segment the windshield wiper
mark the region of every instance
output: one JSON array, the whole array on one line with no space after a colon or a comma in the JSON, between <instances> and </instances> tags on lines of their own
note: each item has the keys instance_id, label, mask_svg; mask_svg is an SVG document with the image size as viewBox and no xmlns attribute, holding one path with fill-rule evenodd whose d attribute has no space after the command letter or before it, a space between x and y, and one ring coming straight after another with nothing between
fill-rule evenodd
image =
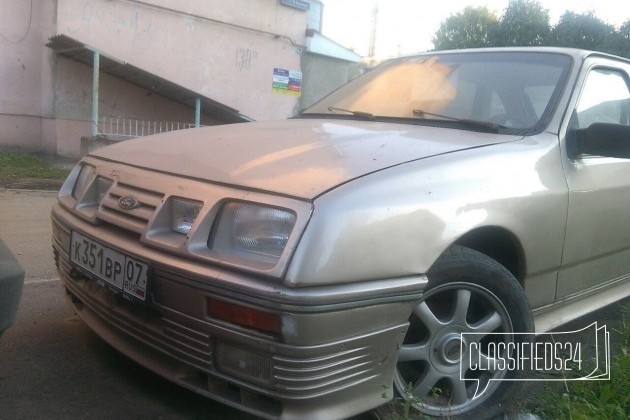
<instances>
[{"instance_id":1,"label":"windshield wiper","mask_svg":"<svg viewBox=\"0 0 630 420\"><path fill-rule=\"evenodd\" d=\"M412 111L415 118L423 118L426 116L441 118L447 120L456 122L471 127L477 128L494 133L498 133L500 128L503 128L503 126L492 122L458 118L446 115L428 112L420 109L415 109Z\"/></svg>"},{"instance_id":2,"label":"windshield wiper","mask_svg":"<svg viewBox=\"0 0 630 420\"><path fill-rule=\"evenodd\" d=\"M374 120L374 115L370 113L361 111L356 111L330 106L326 109L331 112L333 113L336 111L340 112L344 112L363 119L370 120Z\"/></svg>"}]
</instances>

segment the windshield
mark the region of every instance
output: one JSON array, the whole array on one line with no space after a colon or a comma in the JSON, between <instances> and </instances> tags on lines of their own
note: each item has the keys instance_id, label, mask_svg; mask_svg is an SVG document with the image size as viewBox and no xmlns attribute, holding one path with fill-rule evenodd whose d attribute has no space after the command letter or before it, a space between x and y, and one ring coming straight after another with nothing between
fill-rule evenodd
<instances>
[{"instance_id":1,"label":"windshield","mask_svg":"<svg viewBox=\"0 0 630 420\"><path fill-rule=\"evenodd\" d=\"M416 56L392 60L347 84L300 114L305 117L310 116L332 115L349 118L378 119L403 118L419 122L438 121L449 124L479 122L493 124L505 131L526 131L540 127L547 118L564 83L571 61L570 57L559 54L536 52L465 52Z\"/></svg>"}]
</instances>

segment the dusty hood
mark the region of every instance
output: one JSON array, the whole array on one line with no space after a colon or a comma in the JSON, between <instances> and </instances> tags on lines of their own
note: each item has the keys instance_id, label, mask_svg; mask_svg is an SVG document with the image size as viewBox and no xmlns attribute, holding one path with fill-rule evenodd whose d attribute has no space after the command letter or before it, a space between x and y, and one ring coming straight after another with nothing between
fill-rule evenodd
<instances>
[{"instance_id":1,"label":"dusty hood","mask_svg":"<svg viewBox=\"0 0 630 420\"><path fill-rule=\"evenodd\" d=\"M114 161L190 177L304 198L311 199L336 186L361 176L406 162L464 149L513 140L517 137L422 126L357 121L308 119L277 122L245 123L178 131L126 141L94 152L90 155Z\"/></svg>"}]
</instances>

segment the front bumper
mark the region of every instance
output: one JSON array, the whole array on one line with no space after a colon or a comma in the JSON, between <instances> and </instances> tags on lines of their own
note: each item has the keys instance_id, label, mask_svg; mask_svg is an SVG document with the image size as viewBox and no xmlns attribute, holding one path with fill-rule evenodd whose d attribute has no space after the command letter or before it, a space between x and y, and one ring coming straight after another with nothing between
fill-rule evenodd
<instances>
[{"instance_id":1,"label":"front bumper","mask_svg":"<svg viewBox=\"0 0 630 420\"><path fill-rule=\"evenodd\" d=\"M368 282L360 284L290 289L273 280L263 279L190 261L141 245L134 236L89 224L56 204L53 208L53 244L56 262L68 294L79 316L98 334L115 348L151 370L180 385L231 406L266 418L342 418L379 406L392 398L392 378L399 348L407 329L407 319L427 282L424 276ZM102 287L76 270L70 261L68 247L71 226L75 230L102 243L148 262L151 266L149 303L144 305L126 300ZM214 319L208 315L207 301L212 296L282 315L282 334L273 335Z\"/></svg>"}]
</instances>

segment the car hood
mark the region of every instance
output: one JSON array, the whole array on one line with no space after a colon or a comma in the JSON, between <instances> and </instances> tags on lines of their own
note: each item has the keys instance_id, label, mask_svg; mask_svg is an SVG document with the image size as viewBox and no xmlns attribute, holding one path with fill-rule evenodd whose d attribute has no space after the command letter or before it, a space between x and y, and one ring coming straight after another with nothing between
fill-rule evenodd
<instances>
[{"instance_id":1,"label":"car hood","mask_svg":"<svg viewBox=\"0 0 630 420\"><path fill-rule=\"evenodd\" d=\"M415 125L343 120L330 120L297 119L279 122L264 122L233 124L177 131L126 141L92 152L91 156L140 167L193 178L307 199L312 199L339 185L365 175L407 162L452 152L515 140L521 137Z\"/></svg>"}]
</instances>

